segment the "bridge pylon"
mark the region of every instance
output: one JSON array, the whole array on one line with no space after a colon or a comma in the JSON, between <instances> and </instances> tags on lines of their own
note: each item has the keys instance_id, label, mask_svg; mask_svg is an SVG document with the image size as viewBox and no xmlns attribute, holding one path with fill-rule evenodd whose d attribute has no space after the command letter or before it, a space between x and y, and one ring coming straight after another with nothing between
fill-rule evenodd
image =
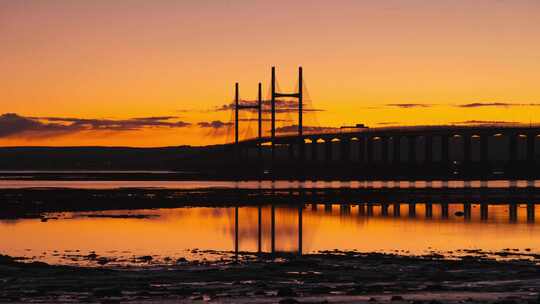
<instances>
[{"instance_id":1,"label":"bridge pylon","mask_svg":"<svg viewBox=\"0 0 540 304\"><path fill-rule=\"evenodd\" d=\"M276 92L276 70L274 66L271 69L271 134L272 156L272 163L275 159L275 145L274 145L276 134L276 99L284 97L290 98L294 98L298 100L298 127L299 149L300 159L303 159L304 147L304 141L302 137L303 135L303 70L301 66L298 69L298 85L297 92L289 93Z\"/></svg>"}]
</instances>

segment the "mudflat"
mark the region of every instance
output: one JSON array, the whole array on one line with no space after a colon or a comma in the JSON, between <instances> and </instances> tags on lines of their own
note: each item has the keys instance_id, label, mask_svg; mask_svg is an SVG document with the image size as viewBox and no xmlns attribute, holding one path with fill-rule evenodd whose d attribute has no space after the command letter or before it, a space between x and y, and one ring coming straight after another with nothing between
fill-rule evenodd
<instances>
[{"instance_id":1,"label":"mudflat","mask_svg":"<svg viewBox=\"0 0 540 304\"><path fill-rule=\"evenodd\" d=\"M0 256L0 303L40 302L44 303L73 302L102 303L145 303L149 302L170 303L198 302L221 303L374 303L537 303L540 289L540 267L537 259L528 257L503 261L481 255L466 255L458 258L448 259L438 255L414 256L403 256L388 254L332 251L300 256L292 254L263 254L241 253L237 256L230 252L222 252L222 258L216 261L178 259L161 263L141 258L141 266L132 267L81 267L49 265L41 262L25 262L13 257ZM87 257L98 260L98 256Z\"/></svg>"}]
</instances>

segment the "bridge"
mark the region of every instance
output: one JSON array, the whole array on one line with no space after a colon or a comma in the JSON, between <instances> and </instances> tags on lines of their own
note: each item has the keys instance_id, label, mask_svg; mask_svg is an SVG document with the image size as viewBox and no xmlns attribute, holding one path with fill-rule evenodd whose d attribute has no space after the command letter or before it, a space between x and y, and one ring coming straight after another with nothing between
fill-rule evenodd
<instances>
[{"instance_id":1,"label":"bridge","mask_svg":"<svg viewBox=\"0 0 540 304\"><path fill-rule=\"evenodd\" d=\"M237 163L248 164L253 168L263 167L269 170L292 169L313 173L318 170L342 172L350 170L372 175L383 169L394 174L406 169L417 168L433 174L472 174L484 177L500 174L509 174L515 177L521 175L536 175L538 138L540 134L540 124L503 124L408 126L370 128L362 126L347 128L324 129L305 132L303 124L303 84L302 67L299 68L299 83L297 92L289 93L276 92L275 68L272 66L271 100L271 127L270 136L262 136L263 102L260 83L257 103L252 104L240 103L237 83L235 98L235 143L228 146L234 151L233 156ZM295 131L287 134L276 134L276 100L283 97L296 99L298 123L294 125ZM239 111L245 109L258 109L258 137L244 140L239 140Z\"/></svg>"}]
</instances>

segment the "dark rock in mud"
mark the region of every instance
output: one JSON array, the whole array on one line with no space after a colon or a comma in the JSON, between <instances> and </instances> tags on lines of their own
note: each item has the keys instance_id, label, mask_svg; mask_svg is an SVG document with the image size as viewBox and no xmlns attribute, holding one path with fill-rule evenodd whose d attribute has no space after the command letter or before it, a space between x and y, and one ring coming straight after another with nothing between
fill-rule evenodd
<instances>
[{"instance_id":1,"label":"dark rock in mud","mask_svg":"<svg viewBox=\"0 0 540 304\"><path fill-rule=\"evenodd\" d=\"M111 288L97 288L93 290L93 295L97 297L118 297L122 296L122 292L120 289L113 287L109 287Z\"/></svg>"},{"instance_id":2,"label":"dark rock in mud","mask_svg":"<svg viewBox=\"0 0 540 304\"><path fill-rule=\"evenodd\" d=\"M393 295L395 296L392 296L390 300L393 301L404 301L404 298L403 297L398 295Z\"/></svg>"},{"instance_id":3,"label":"dark rock in mud","mask_svg":"<svg viewBox=\"0 0 540 304\"><path fill-rule=\"evenodd\" d=\"M279 304L296 304L300 303L299 301L293 298L286 298L281 300L280 299Z\"/></svg>"},{"instance_id":4,"label":"dark rock in mud","mask_svg":"<svg viewBox=\"0 0 540 304\"><path fill-rule=\"evenodd\" d=\"M281 287L283 288L278 289L277 296L280 297L293 297L297 296L296 292L295 291L288 287Z\"/></svg>"}]
</instances>

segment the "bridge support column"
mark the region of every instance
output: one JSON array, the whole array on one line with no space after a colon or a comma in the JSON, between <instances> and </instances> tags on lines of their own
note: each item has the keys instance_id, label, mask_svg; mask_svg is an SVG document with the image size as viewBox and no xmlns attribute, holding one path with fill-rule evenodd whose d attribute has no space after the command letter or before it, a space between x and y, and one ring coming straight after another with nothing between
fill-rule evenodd
<instances>
[{"instance_id":1,"label":"bridge support column","mask_svg":"<svg viewBox=\"0 0 540 304\"><path fill-rule=\"evenodd\" d=\"M331 162L333 158L333 146L332 148L333 142L330 140L326 140L325 143L325 157L327 162Z\"/></svg>"},{"instance_id":2,"label":"bridge support column","mask_svg":"<svg viewBox=\"0 0 540 304\"><path fill-rule=\"evenodd\" d=\"M389 159L388 142L388 138L386 137L382 137L380 138L381 142L381 156L382 162L383 164L387 164L389 163Z\"/></svg>"},{"instance_id":3,"label":"bridge support column","mask_svg":"<svg viewBox=\"0 0 540 304\"><path fill-rule=\"evenodd\" d=\"M441 135L441 162L445 165L447 165L448 164L450 160L449 153L449 136L445 134L446 135Z\"/></svg>"},{"instance_id":4,"label":"bridge support column","mask_svg":"<svg viewBox=\"0 0 540 304\"><path fill-rule=\"evenodd\" d=\"M426 164L430 164L432 162L433 158L433 137L428 135L426 135L425 138L425 162Z\"/></svg>"},{"instance_id":5,"label":"bridge support column","mask_svg":"<svg viewBox=\"0 0 540 304\"><path fill-rule=\"evenodd\" d=\"M363 164L365 160L365 138L363 137L359 137L358 140L358 158L359 162Z\"/></svg>"},{"instance_id":6,"label":"bridge support column","mask_svg":"<svg viewBox=\"0 0 540 304\"><path fill-rule=\"evenodd\" d=\"M488 148L489 136L487 135L481 135L480 140L480 161L484 164L485 164L489 163L488 154Z\"/></svg>"},{"instance_id":7,"label":"bridge support column","mask_svg":"<svg viewBox=\"0 0 540 304\"><path fill-rule=\"evenodd\" d=\"M393 145L393 163L395 164L399 164L401 161L401 137L396 135L394 135L393 137L392 135Z\"/></svg>"},{"instance_id":8,"label":"bridge support column","mask_svg":"<svg viewBox=\"0 0 540 304\"><path fill-rule=\"evenodd\" d=\"M463 134L463 163L465 164L469 164L471 161L471 138L470 134Z\"/></svg>"},{"instance_id":9,"label":"bridge support column","mask_svg":"<svg viewBox=\"0 0 540 304\"><path fill-rule=\"evenodd\" d=\"M342 138L340 141L340 147L341 155L340 155L342 163L343 162L349 162L350 160L350 156L351 146L350 139L348 139Z\"/></svg>"},{"instance_id":10,"label":"bridge support column","mask_svg":"<svg viewBox=\"0 0 540 304\"><path fill-rule=\"evenodd\" d=\"M515 163L518 159L518 134L514 134L510 133L512 134L508 134L509 140L509 162L511 163Z\"/></svg>"},{"instance_id":11,"label":"bridge support column","mask_svg":"<svg viewBox=\"0 0 540 304\"><path fill-rule=\"evenodd\" d=\"M371 137L367 137L367 152L366 150L367 156L367 160L368 165L371 165L373 161L373 138Z\"/></svg>"},{"instance_id":12,"label":"bridge support column","mask_svg":"<svg viewBox=\"0 0 540 304\"><path fill-rule=\"evenodd\" d=\"M416 137L414 136L409 136L408 139L408 160L411 165L414 165L416 162Z\"/></svg>"},{"instance_id":13,"label":"bridge support column","mask_svg":"<svg viewBox=\"0 0 540 304\"><path fill-rule=\"evenodd\" d=\"M288 146L288 153L289 161L293 161L295 160L294 145L295 144L290 143Z\"/></svg>"},{"instance_id":14,"label":"bridge support column","mask_svg":"<svg viewBox=\"0 0 540 304\"><path fill-rule=\"evenodd\" d=\"M311 157L313 162L317 162L318 160L318 146L317 139L313 139L312 143L311 144L312 150L311 148L312 157Z\"/></svg>"},{"instance_id":15,"label":"bridge support column","mask_svg":"<svg viewBox=\"0 0 540 304\"><path fill-rule=\"evenodd\" d=\"M527 136L527 161L532 164L535 162L535 134L531 133L528 133Z\"/></svg>"}]
</instances>

